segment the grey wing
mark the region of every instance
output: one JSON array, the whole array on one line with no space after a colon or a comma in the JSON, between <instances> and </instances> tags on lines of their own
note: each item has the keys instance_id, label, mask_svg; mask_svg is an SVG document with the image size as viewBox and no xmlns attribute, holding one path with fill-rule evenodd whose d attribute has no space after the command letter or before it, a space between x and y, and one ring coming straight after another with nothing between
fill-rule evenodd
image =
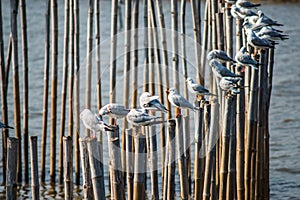
<instances>
[{"instance_id":1,"label":"grey wing","mask_svg":"<svg viewBox=\"0 0 300 200\"><path fill-rule=\"evenodd\" d=\"M239 56L239 61L244 64L250 64L253 65L251 64L255 65L258 64L256 60L255 62L254 58L253 60L250 55L244 54Z\"/></svg>"},{"instance_id":2,"label":"grey wing","mask_svg":"<svg viewBox=\"0 0 300 200\"><path fill-rule=\"evenodd\" d=\"M183 97L179 95L174 95L174 100L173 98L174 103L180 107L185 107L189 108L194 109L194 106L187 100Z\"/></svg>"},{"instance_id":3,"label":"grey wing","mask_svg":"<svg viewBox=\"0 0 300 200\"><path fill-rule=\"evenodd\" d=\"M224 67L220 69L220 74L224 77L225 76L234 77L238 76L236 74L232 72L228 69Z\"/></svg>"},{"instance_id":4,"label":"grey wing","mask_svg":"<svg viewBox=\"0 0 300 200\"><path fill-rule=\"evenodd\" d=\"M196 84L192 86L193 90L198 92L201 93L209 93L209 91L205 88L202 86L198 84Z\"/></svg>"}]
</instances>

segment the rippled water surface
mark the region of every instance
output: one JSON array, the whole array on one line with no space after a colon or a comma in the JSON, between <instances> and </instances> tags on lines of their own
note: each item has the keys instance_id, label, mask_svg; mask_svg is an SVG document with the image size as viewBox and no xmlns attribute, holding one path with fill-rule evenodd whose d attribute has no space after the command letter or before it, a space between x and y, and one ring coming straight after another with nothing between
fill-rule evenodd
<instances>
[{"instance_id":1,"label":"rippled water surface","mask_svg":"<svg viewBox=\"0 0 300 200\"><path fill-rule=\"evenodd\" d=\"M300 27L299 23L300 19L300 4L272 4L261 7L267 15L285 25L282 29L290 36L289 40L282 42L276 47L275 54L275 65L273 81L273 87L270 114L270 173L271 199L300 199L300 108L299 104L300 98L300 55L299 51L300 43ZM29 80L30 92L29 97L30 135L38 135L40 141L41 137L43 90L44 39L45 35L44 29L45 25L44 15L46 3L40 0L38 1L27 1L27 17L29 53ZM86 52L86 28L87 2L80 0L80 42L81 59L84 64ZM101 40L104 41L110 36L110 5L109 1L101 1ZM59 1L58 9L59 21L59 79L62 77L63 30L63 2ZM3 0L2 3L5 47L7 44L10 28L10 0ZM58 186L43 185L41 191L41 195L45 198L63 199L63 189ZM10 124L13 124L13 101L9 101L13 98L12 82L10 82L8 95L9 105L9 116ZM20 194L21 199L30 199L30 187L21 187ZM170 19L170 4L166 2L164 8L167 19L167 27L171 28ZM187 34L192 37L192 20L187 20L186 23ZM79 199L82 194L81 188L75 188L75 192L74 196ZM5 194L5 189L2 185L0 188L0 199L4 198ZM103 99L104 103L108 102L108 92L104 90ZM190 5L187 5L187 19L191 19ZM102 60L104 64L109 62L109 57L103 55ZM59 96L58 101L60 102L61 81L59 81L58 92ZM118 76L122 76L122 68L118 68ZM21 67L21 54L18 61ZM20 70L20 77L22 77L22 70ZM2 155L2 148L0 148L0 155ZM49 163L47 163L47 170L49 170ZM0 177L2 177L2 170L0 170ZM192 53L194 48L189 48ZM142 13L139 18L142 20ZM123 48L123 44L119 46Z\"/></svg>"}]
</instances>

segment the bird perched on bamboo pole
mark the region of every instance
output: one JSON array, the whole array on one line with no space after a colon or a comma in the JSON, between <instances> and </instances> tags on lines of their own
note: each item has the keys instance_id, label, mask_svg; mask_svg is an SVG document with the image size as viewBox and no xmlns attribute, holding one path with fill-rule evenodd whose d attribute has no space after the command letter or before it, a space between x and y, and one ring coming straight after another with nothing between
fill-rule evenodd
<instances>
[{"instance_id":1,"label":"bird perched on bamboo pole","mask_svg":"<svg viewBox=\"0 0 300 200\"><path fill-rule=\"evenodd\" d=\"M139 100L140 102L140 107L147 110L158 111L164 112L167 113L168 111L166 107L162 104L160 102L158 99L159 99L159 96L152 96L149 92L146 92L142 93Z\"/></svg>"},{"instance_id":2,"label":"bird perched on bamboo pole","mask_svg":"<svg viewBox=\"0 0 300 200\"><path fill-rule=\"evenodd\" d=\"M116 121L119 117L120 118L126 117L126 116L130 111L130 109L126 109L124 105L119 104L115 103L109 103L104 106L99 110L99 114L100 116L104 116L106 115L114 119L113 121L116 123Z\"/></svg>"},{"instance_id":3,"label":"bird perched on bamboo pole","mask_svg":"<svg viewBox=\"0 0 300 200\"><path fill-rule=\"evenodd\" d=\"M0 128L4 128L5 129L9 128L10 129L14 129L14 128L1 122L0 123Z\"/></svg>"},{"instance_id":4,"label":"bird perched on bamboo pole","mask_svg":"<svg viewBox=\"0 0 300 200\"><path fill-rule=\"evenodd\" d=\"M244 8L255 8L260 6L261 5L260 3L256 4L248 1L246 0L237 0L236 5L237 7Z\"/></svg>"},{"instance_id":5,"label":"bird perched on bamboo pole","mask_svg":"<svg viewBox=\"0 0 300 200\"><path fill-rule=\"evenodd\" d=\"M196 108L196 107L189 102L189 101L179 94L175 88L171 88L167 91L168 95L168 99L171 104L177 108L177 113L176 117L178 118L181 114L181 108L188 108L193 110L194 112Z\"/></svg>"},{"instance_id":6,"label":"bird perched on bamboo pole","mask_svg":"<svg viewBox=\"0 0 300 200\"><path fill-rule=\"evenodd\" d=\"M252 29L248 28L244 29L246 30L247 39L246 39L248 44L249 44L253 47L261 49L269 48L273 48L276 43L272 44L269 40L260 38L256 35Z\"/></svg>"},{"instance_id":7,"label":"bird perched on bamboo pole","mask_svg":"<svg viewBox=\"0 0 300 200\"><path fill-rule=\"evenodd\" d=\"M139 126L149 126L165 122L163 121L158 121L156 120L161 118L161 117L150 115L147 113L145 109L131 109L129 113L128 113L126 117L128 122L132 124L132 125Z\"/></svg>"},{"instance_id":8,"label":"bird perched on bamboo pole","mask_svg":"<svg viewBox=\"0 0 300 200\"><path fill-rule=\"evenodd\" d=\"M226 92L226 96L236 95L239 94L238 88L240 88L240 86L238 84L239 81L243 79L239 77L222 77L221 81L220 81L219 85L222 90Z\"/></svg>"},{"instance_id":9,"label":"bird perched on bamboo pole","mask_svg":"<svg viewBox=\"0 0 300 200\"><path fill-rule=\"evenodd\" d=\"M189 76L186 80L188 88L189 91L197 96L199 95L201 96L208 95L217 96L217 95L210 93L208 89L207 89L201 85L194 82L194 80L190 77Z\"/></svg>"},{"instance_id":10,"label":"bird perched on bamboo pole","mask_svg":"<svg viewBox=\"0 0 300 200\"><path fill-rule=\"evenodd\" d=\"M246 46L244 46L236 53L235 58L235 59L239 65L240 64L242 67L243 68L239 71L244 71L246 65L247 66L251 67L257 70L259 65L261 64L254 59L247 53L247 50Z\"/></svg>"},{"instance_id":11,"label":"bird perched on bamboo pole","mask_svg":"<svg viewBox=\"0 0 300 200\"><path fill-rule=\"evenodd\" d=\"M93 137L96 137L96 132L103 131L112 131L115 129L113 129L114 127L105 123L104 122L101 116L97 116L97 114L94 114L91 110L87 109L84 109L80 114L80 118L82 121L85 127L93 132Z\"/></svg>"},{"instance_id":12,"label":"bird perched on bamboo pole","mask_svg":"<svg viewBox=\"0 0 300 200\"><path fill-rule=\"evenodd\" d=\"M215 50L211 50L207 55L207 60L210 61L214 59L215 60L219 62L235 62L233 63L237 62L232 58L224 51L217 49L213 49Z\"/></svg>"},{"instance_id":13,"label":"bird perched on bamboo pole","mask_svg":"<svg viewBox=\"0 0 300 200\"><path fill-rule=\"evenodd\" d=\"M236 74L232 72L224 66L217 61L213 60L212 59L209 63L209 64L212 68L213 74L216 76L220 78L225 77L237 77L237 75Z\"/></svg>"}]
</instances>

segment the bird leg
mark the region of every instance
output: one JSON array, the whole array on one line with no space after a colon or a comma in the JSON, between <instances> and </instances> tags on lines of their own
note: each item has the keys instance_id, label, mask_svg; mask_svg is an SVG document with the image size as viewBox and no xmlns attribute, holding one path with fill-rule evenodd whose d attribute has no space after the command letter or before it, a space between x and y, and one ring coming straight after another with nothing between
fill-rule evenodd
<instances>
[{"instance_id":1,"label":"bird leg","mask_svg":"<svg viewBox=\"0 0 300 200\"><path fill-rule=\"evenodd\" d=\"M175 114L176 118L179 118L181 114L181 109L178 107L176 107Z\"/></svg>"}]
</instances>

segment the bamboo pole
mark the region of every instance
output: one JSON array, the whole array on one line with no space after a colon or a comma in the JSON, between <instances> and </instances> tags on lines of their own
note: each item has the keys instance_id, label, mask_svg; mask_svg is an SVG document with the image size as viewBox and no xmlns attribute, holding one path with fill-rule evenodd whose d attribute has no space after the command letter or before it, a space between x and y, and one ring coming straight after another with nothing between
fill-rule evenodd
<instances>
[{"instance_id":1,"label":"bamboo pole","mask_svg":"<svg viewBox=\"0 0 300 200\"><path fill-rule=\"evenodd\" d=\"M137 131L139 131L137 127L136 127L134 131L134 145L135 151L134 166L134 170L133 197L134 200L145 199L145 179L144 172L146 163L145 156L144 156L146 152L146 144L145 135L141 135L143 134Z\"/></svg>"},{"instance_id":2,"label":"bamboo pole","mask_svg":"<svg viewBox=\"0 0 300 200\"><path fill-rule=\"evenodd\" d=\"M254 192L254 190L253 186L251 187L251 179L255 177L251 177L251 172L253 157L255 157L255 151L254 153L256 136L257 124L257 96L258 74L258 70L256 70L252 68L251 75L250 97L249 98L249 107L247 117L247 123L245 149L245 198L246 200L250 198L251 188Z\"/></svg>"},{"instance_id":3,"label":"bamboo pole","mask_svg":"<svg viewBox=\"0 0 300 200\"><path fill-rule=\"evenodd\" d=\"M63 148L64 156L63 154L64 179L64 186L65 198L66 200L73 199L73 141L71 136L64 136L63 139Z\"/></svg>"},{"instance_id":4,"label":"bamboo pole","mask_svg":"<svg viewBox=\"0 0 300 200\"><path fill-rule=\"evenodd\" d=\"M172 59L173 77L173 86L179 93L179 75L178 56L178 4L177 0L172 0L171 3L171 16L172 38ZM178 113L174 114L177 116Z\"/></svg>"},{"instance_id":5,"label":"bamboo pole","mask_svg":"<svg viewBox=\"0 0 300 200\"><path fill-rule=\"evenodd\" d=\"M18 157L15 155L18 155L19 151L19 145L20 139L12 137L8 137L7 140L7 172L6 179L7 177L6 184L6 199L8 200L12 200L17 199L17 161Z\"/></svg>"},{"instance_id":6,"label":"bamboo pole","mask_svg":"<svg viewBox=\"0 0 300 200\"><path fill-rule=\"evenodd\" d=\"M132 13L131 4L132 4L130 0L126 0L125 3L125 33L124 50L125 54L124 59L124 80L123 85L124 83L123 92L124 90L123 98L123 102L126 109L129 105L129 98L130 84L129 86L130 80L130 73L131 45L131 11ZM126 160L127 157L126 146L127 141L126 130L128 126L128 122L127 121L125 117L123 120L122 142L122 168L124 180L125 180L126 173L125 172L129 170L126 170ZM132 190L131 192L130 190L131 194L128 194L128 198L132 198Z\"/></svg>"},{"instance_id":7,"label":"bamboo pole","mask_svg":"<svg viewBox=\"0 0 300 200\"><path fill-rule=\"evenodd\" d=\"M75 74L74 81L75 79L74 88L74 92L75 100L74 104L75 110L75 158L75 181L76 185L80 185L80 158L79 143L80 123L79 114L80 116L80 97L79 99L80 93L80 75L79 71L80 67L80 58L79 37L79 31L80 33L79 24L79 0L74 0L74 23L75 27L74 32L74 51L75 57L74 55Z\"/></svg>"},{"instance_id":8,"label":"bamboo pole","mask_svg":"<svg viewBox=\"0 0 300 200\"><path fill-rule=\"evenodd\" d=\"M209 27L208 16L210 7L209 9L210 0L206 0L205 7L204 16L203 33L202 43L201 58L201 69L203 70L203 74L205 74L205 70L206 56L208 47L209 39L208 35Z\"/></svg>"},{"instance_id":9,"label":"bamboo pole","mask_svg":"<svg viewBox=\"0 0 300 200\"><path fill-rule=\"evenodd\" d=\"M20 101L19 80L19 74L18 53L18 43L17 24L18 4L18 0L13 0L11 3L11 22L12 44L12 52L13 60L12 64L13 72L13 79L14 101L14 114L15 132L15 136L20 139L19 146L19 155L17 155L18 159L17 160L18 165L17 174L17 181L19 184L22 180L22 158L21 143L22 139L21 134L21 129L20 108Z\"/></svg>"},{"instance_id":10,"label":"bamboo pole","mask_svg":"<svg viewBox=\"0 0 300 200\"><path fill-rule=\"evenodd\" d=\"M136 108L137 104L137 93L138 81L137 77L138 71L138 29L139 7L139 0L134 0L133 4L132 17L132 28L131 26L132 34L132 78L132 96L131 94L132 98L131 106L132 108Z\"/></svg>"},{"instance_id":11,"label":"bamboo pole","mask_svg":"<svg viewBox=\"0 0 300 200\"><path fill-rule=\"evenodd\" d=\"M21 23L22 41L22 55L23 75L23 124L24 150L24 177L25 183L29 184L29 170L28 159L29 161L28 155L29 143L28 138L29 140L28 133L28 120L29 122L28 115L29 115L28 104L28 52L27 31L27 24L26 9L26 5L25 0L21 0L20 3L20 19Z\"/></svg>"},{"instance_id":12,"label":"bamboo pole","mask_svg":"<svg viewBox=\"0 0 300 200\"><path fill-rule=\"evenodd\" d=\"M240 200L244 200L245 196L244 177L244 167L245 153L244 146L245 124L245 93L244 89L241 89L240 92L241 93L237 95L237 103L236 124L236 131L237 129L236 138L236 161L237 161L236 165L237 175L236 173L237 189L237 199ZM236 53L241 48L242 42L242 31L241 20L237 19L236 24ZM244 84L244 80L245 72L237 72L237 74L243 78L239 82L240 86L245 86ZM239 65L236 66L239 67Z\"/></svg>"},{"instance_id":13,"label":"bamboo pole","mask_svg":"<svg viewBox=\"0 0 300 200\"><path fill-rule=\"evenodd\" d=\"M195 112L195 150L194 173L194 179L195 183L194 188L194 198L197 199L201 199L201 195L203 194L203 178L204 180L203 173L203 163L204 159L202 159L201 151L201 148L203 148L202 144L203 126L202 128L203 122L203 107L199 107L201 108Z\"/></svg>"},{"instance_id":14,"label":"bamboo pole","mask_svg":"<svg viewBox=\"0 0 300 200\"><path fill-rule=\"evenodd\" d=\"M42 146L41 153L41 183L45 182L45 174L46 156L47 136L47 126L48 122L47 118L48 114L48 105L49 77L50 53L50 14L51 0L47 0L45 16L45 50L44 59L45 57L44 64L44 84L43 105L43 111L42 132L42 137L41 148Z\"/></svg>"},{"instance_id":15,"label":"bamboo pole","mask_svg":"<svg viewBox=\"0 0 300 200\"><path fill-rule=\"evenodd\" d=\"M2 17L2 2L0 2L0 88L1 100L2 106L1 104L2 116L2 121L5 125L6 124L8 123L7 102L7 91L6 87L7 83L6 80L8 79L6 73L6 67L7 61L5 64L3 37L3 31L2 22L3 24ZM2 129L2 154L3 178L2 182L5 186L6 182L6 176L7 156L7 138L9 134L9 133L8 129ZM8 57L11 55L11 39L10 37L7 53Z\"/></svg>"},{"instance_id":16,"label":"bamboo pole","mask_svg":"<svg viewBox=\"0 0 300 200\"><path fill-rule=\"evenodd\" d=\"M177 118L176 119L176 142L177 150L178 168L179 178L180 182L181 194L180 193L181 199L188 199L189 193L188 183L187 176L187 172L185 169L184 165L184 161L183 136L182 115L181 115Z\"/></svg>"},{"instance_id":17,"label":"bamboo pole","mask_svg":"<svg viewBox=\"0 0 300 200\"><path fill-rule=\"evenodd\" d=\"M191 0L191 6L193 18L194 37L195 43L195 54L197 74L197 82L198 82L202 85L204 85L204 68L201 68L201 51L200 44L201 46L200 30L199 11L198 9L196 0ZM200 7L200 4L199 5Z\"/></svg>"},{"instance_id":18,"label":"bamboo pole","mask_svg":"<svg viewBox=\"0 0 300 200\"><path fill-rule=\"evenodd\" d=\"M181 53L182 61L181 65L183 74L184 81L183 79L184 87L184 96L187 100L188 98L188 93L187 84L186 80L188 76L187 66L186 53L186 42L185 37L186 39L185 22L185 16L186 4L186 0L181 0L180 15L180 20L181 26L180 26L181 44ZM186 109L185 115L186 114L188 117L189 113L189 109Z\"/></svg>"},{"instance_id":19,"label":"bamboo pole","mask_svg":"<svg viewBox=\"0 0 300 200\"><path fill-rule=\"evenodd\" d=\"M112 131L106 131L106 132L108 136L109 154L110 160L110 166L111 174L110 176L112 181L111 182L111 193L113 193L113 199L120 200L126 199L125 198L125 196L122 176L121 171L121 154L120 149L119 132L119 128L117 127Z\"/></svg>"},{"instance_id":20,"label":"bamboo pole","mask_svg":"<svg viewBox=\"0 0 300 200\"><path fill-rule=\"evenodd\" d=\"M212 176L212 169L215 164L216 166L216 164L213 159L213 155L214 156L216 151L214 150L216 149L215 142L215 138L217 137L218 113L217 115L218 109L218 105L216 100L210 105L206 105L206 107L210 107L211 111L210 109L211 116L210 121L209 134L205 137L208 137L208 145L206 149L206 155L204 177L203 195L203 199L206 200L210 199L210 191ZM213 150L209 151L207 151L211 149Z\"/></svg>"},{"instance_id":21,"label":"bamboo pole","mask_svg":"<svg viewBox=\"0 0 300 200\"><path fill-rule=\"evenodd\" d=\"M95 34L96 34L95 38L95 42L96 48L95 46L96 52L96 65L97 83L97 106L98 110L100 110L102 106L102 100L101 95L102 97L101 82L101 67L100 48L100 34L101 36L100 29L100 0L95 0Z\"/></svg>"},{"instance_id":22,"label":"bamboo pole","mask_svg":"<svg viewBox=\"0 0 300 200\"><path fill-rule=\"evenodd\" d=\"M97 199L101 200L105 200L105 188L104 183L103 164L103 155L102 148L104 147L99 148L100 144L101 146L103 144L96 142L98 141L94 138L88 138L87 141L87 145L89 160L91 173L91 177L93 186L94 198Z\"/></svg>"},{"instance_id":23,"label":"bamboo pole","mask_svg":"<svg viewBox=\"0 0 300 200\"><path fill-rule=\"evenodd\" d=\"M232 106L232 102L234 97L229 96L225 98L225 104L223 121L222 134L222 150L221 154L220 173L220 182L219 195L219 199L226 199L226 187L228 187L227 183L228 167L229 148L230 138L230 134L231 130L230 129L231 124Z\"/></svg>"},{"instance_id":24,"label":"bamboo pole","mask_svg":"<svg viewBox=\"0 0 300 200\"><path fill-rule=\"evenodd\" d=\"M127 198L128 200L132 200L133 198L133 181L134 163L134 159L132 141L132 129L126 129L126 165L127 183ZM125 28L126 26L126 21L125 23Z\"/></svg>"},{"instance_id":25,"label":"bamboo pole","mask_svg":"<svg viewBox=\"0 0 300 200\"><path fill-rule=\"evenodd\" d=\"M256 174L255 195L255 199L263 199L265 191L264 170L264 135L266 128L266 118L265 116L267 112L267 108L266 106L268 98L267 93L267 83L268 85L267 78L267 54L266 50L261 50L260 58L259 62L262 64L259 68L258 76L258 103L257 136L256 147L257 151L256 162Z\"/></svg>"},{"instance_id":26,"label":"bamboo pole","mask_svg":"<svg viewBox=\"0 0 300 200\"><path fill-rule=\"evenodd\" d=\"M80 155L82 168L83 186L84 197L82 197L86 200L89 199L93 199L93 190L91 178L91 174L89 161L87 145L87 139L85 138L81 138L79 139L80 151Z\"/></svg>"},{"instance_id":27,"label":"bamboo pole","mask_svg":"<svg viewBox=\"0 0 300 200\"><path fill-rule=\"evenodd\" d=\"M162 60L164 67L165 83L164 83L166 88L168 89L170 87L169 74L169 66L168 55L166 39L165 21L163 11L163 5L161 0L156 0L156 6L158 17L159 24L160 28L161 48L162 48ZM170 102L166 100L165 105L166 103L166 107L169 112L168 113L168 119L171 119L171 109Z\"/></svg>"},{"instance_id":28,"label":"bamboo pole","mask_svg":"<svg viewBox=\"0 0 300 200\"><path fill-rule=\"evenodd\" d=\"M191 144L190 139L190 129L189 124L190 116L184 116L183 119L183 135L184 157L184 166L186 171L188 183L188 189L189 195L192 195L192 183L191 166L191 153L190 148ZM203 176L203 171L202 174Z\"/></svg>"},{"instance_id":29,"label":"bamboo pole","mask_svg":"<svg viewBox=\"0 0 300 200\"><path fill-rule=\"evenodd\" d=\"M7 53L5 65L5 89L7 92L8 86L9 74L11 62L12 52L12 39L13 41L12 33L10 33L8 45L7 49Z\"/></svg>"},{"instance_id":30,"label":"bamboo pole","mask_svg":"<svg viewBox=\"0 0 300 200\"><path fill-rule=\"evenodd\" d=\"M33 200L37 200L40 199L39 194L39 181L38 164L38 154L37 141L38 137L36 136L30 136L30 152L31 158L30 162L31 166L31 182L32 194L32 198Z\"/></svg>"},{"instance_id":31,"label":"bamboo pole","mask_svg":"<svg viewBox=\"0 0 300 200\"><path fill-rule=\"evenodd\" d=\"M69 22L70 30L70 50L69 57L70 55L69 80L69 97L68 102L69 106L68 115L68 136L71 136L73 139L74 131L74 114L73 110L74 100L74 73L75 53L74 39L75 35L74 18L74 4L73 0L70 0L69 10L70 14L70 24Z\"/></svg>"},{"instance_id":32,"label":"bamboo pole","mask_svg":"<svg viewBox=\"0 0 300 200\"><path fill-rule=\"evenodd\" d=\"M144 71L143 77L144 81L143 82L143 90L144 92L148 92L149 90L149 82L150 84L149 76L150 72L149 59L149 45L148 47L149 41L149 34L148 28L150 25L148 22L148 0L143 0L144 16L144 21L143 19L144 25L144 66L143 73Z\"/></svg>"},{"instance_id":33,"label":"bamboo pole","mask_svg":"<svg viewBox=\"0 0 300 200\"><path fill-rule=\"evenodd\" d=\"M118 0L112 0L111 15L111 33L110 40L111 38L110 57L110 103L114 103L116 100L116 92L115 88L116 84L116 66L117 62L116 57L117 40L116 33L117 35L117 30L118 4ZM111 124L114 124L114 122L112 118L111 119Z\"/></svg>"},{"instance_id":34,"label":"bamboo pole","mask_svg":"<svg viewBox=\"0 0 300 200\"><path fill-rule=\"evenodd\" d=\"M57 4L57 0L52 0L51 5L52 5L51 9L52 15L51 23L52 21L52 40L51 38L52 44L52 78L51 99L51 118L50 137L50 182L53 183L55 182L56 170L56 134L57 106L57 82L58 60L58 23Z\"/></svg>"},{"instance_id":35,"label":"bamboo pole","mask_svg":"<svg viewBox=\"0 0 300 200\"><path fill-rule=\"evenodd\" d=\"M93 26L94 4L94 0L89 0L88 18L87 25L87 56L86 75L86 108L90 108L91 106L91 92L92 74L92 58L93 40ZM87 136L89 136L89 132L87 130Z\"/></svg>"},{"instance_id":36,"label":"bamboo pole","mask_svg":"<svg viewBox=\"0 0 300 200\"><path fill-rule=\"evenodd\" d=\"M66 108L68 80L69 57L69 35L70 29L69 25L70 21L69 19L70 17L69 15L70 11L69 4L69 0L65 0L64 10L64 42L63 63L63 68L62 83L61 102L61 106L60 127L60 132L59 147L60 145L59 152L59 163L58 170L59 174L58 181L61 184L63 181L64 174L63 169L63 154L64 156L63 147L63 138L65 134L65 124L66 118L65 120L66 112Z\"/></svg>"},{"instance_id":37,"label":"bamboo pole","mask_svg":"<svg viewBox=\"0 0 300 200\"><path fill-rule=\"evenodd\" d=\"M176 122L174 119L170 119L169 121L168 119L168 146L167 144L168 150L167 148L168 156L168 180L167 187L168 189L166 193L167 195L165 199L174 199L175 195L175 167L176 169L175 162L175 157L176 151L175 144L176 126Z\"/></svg>"}]
</instances>

